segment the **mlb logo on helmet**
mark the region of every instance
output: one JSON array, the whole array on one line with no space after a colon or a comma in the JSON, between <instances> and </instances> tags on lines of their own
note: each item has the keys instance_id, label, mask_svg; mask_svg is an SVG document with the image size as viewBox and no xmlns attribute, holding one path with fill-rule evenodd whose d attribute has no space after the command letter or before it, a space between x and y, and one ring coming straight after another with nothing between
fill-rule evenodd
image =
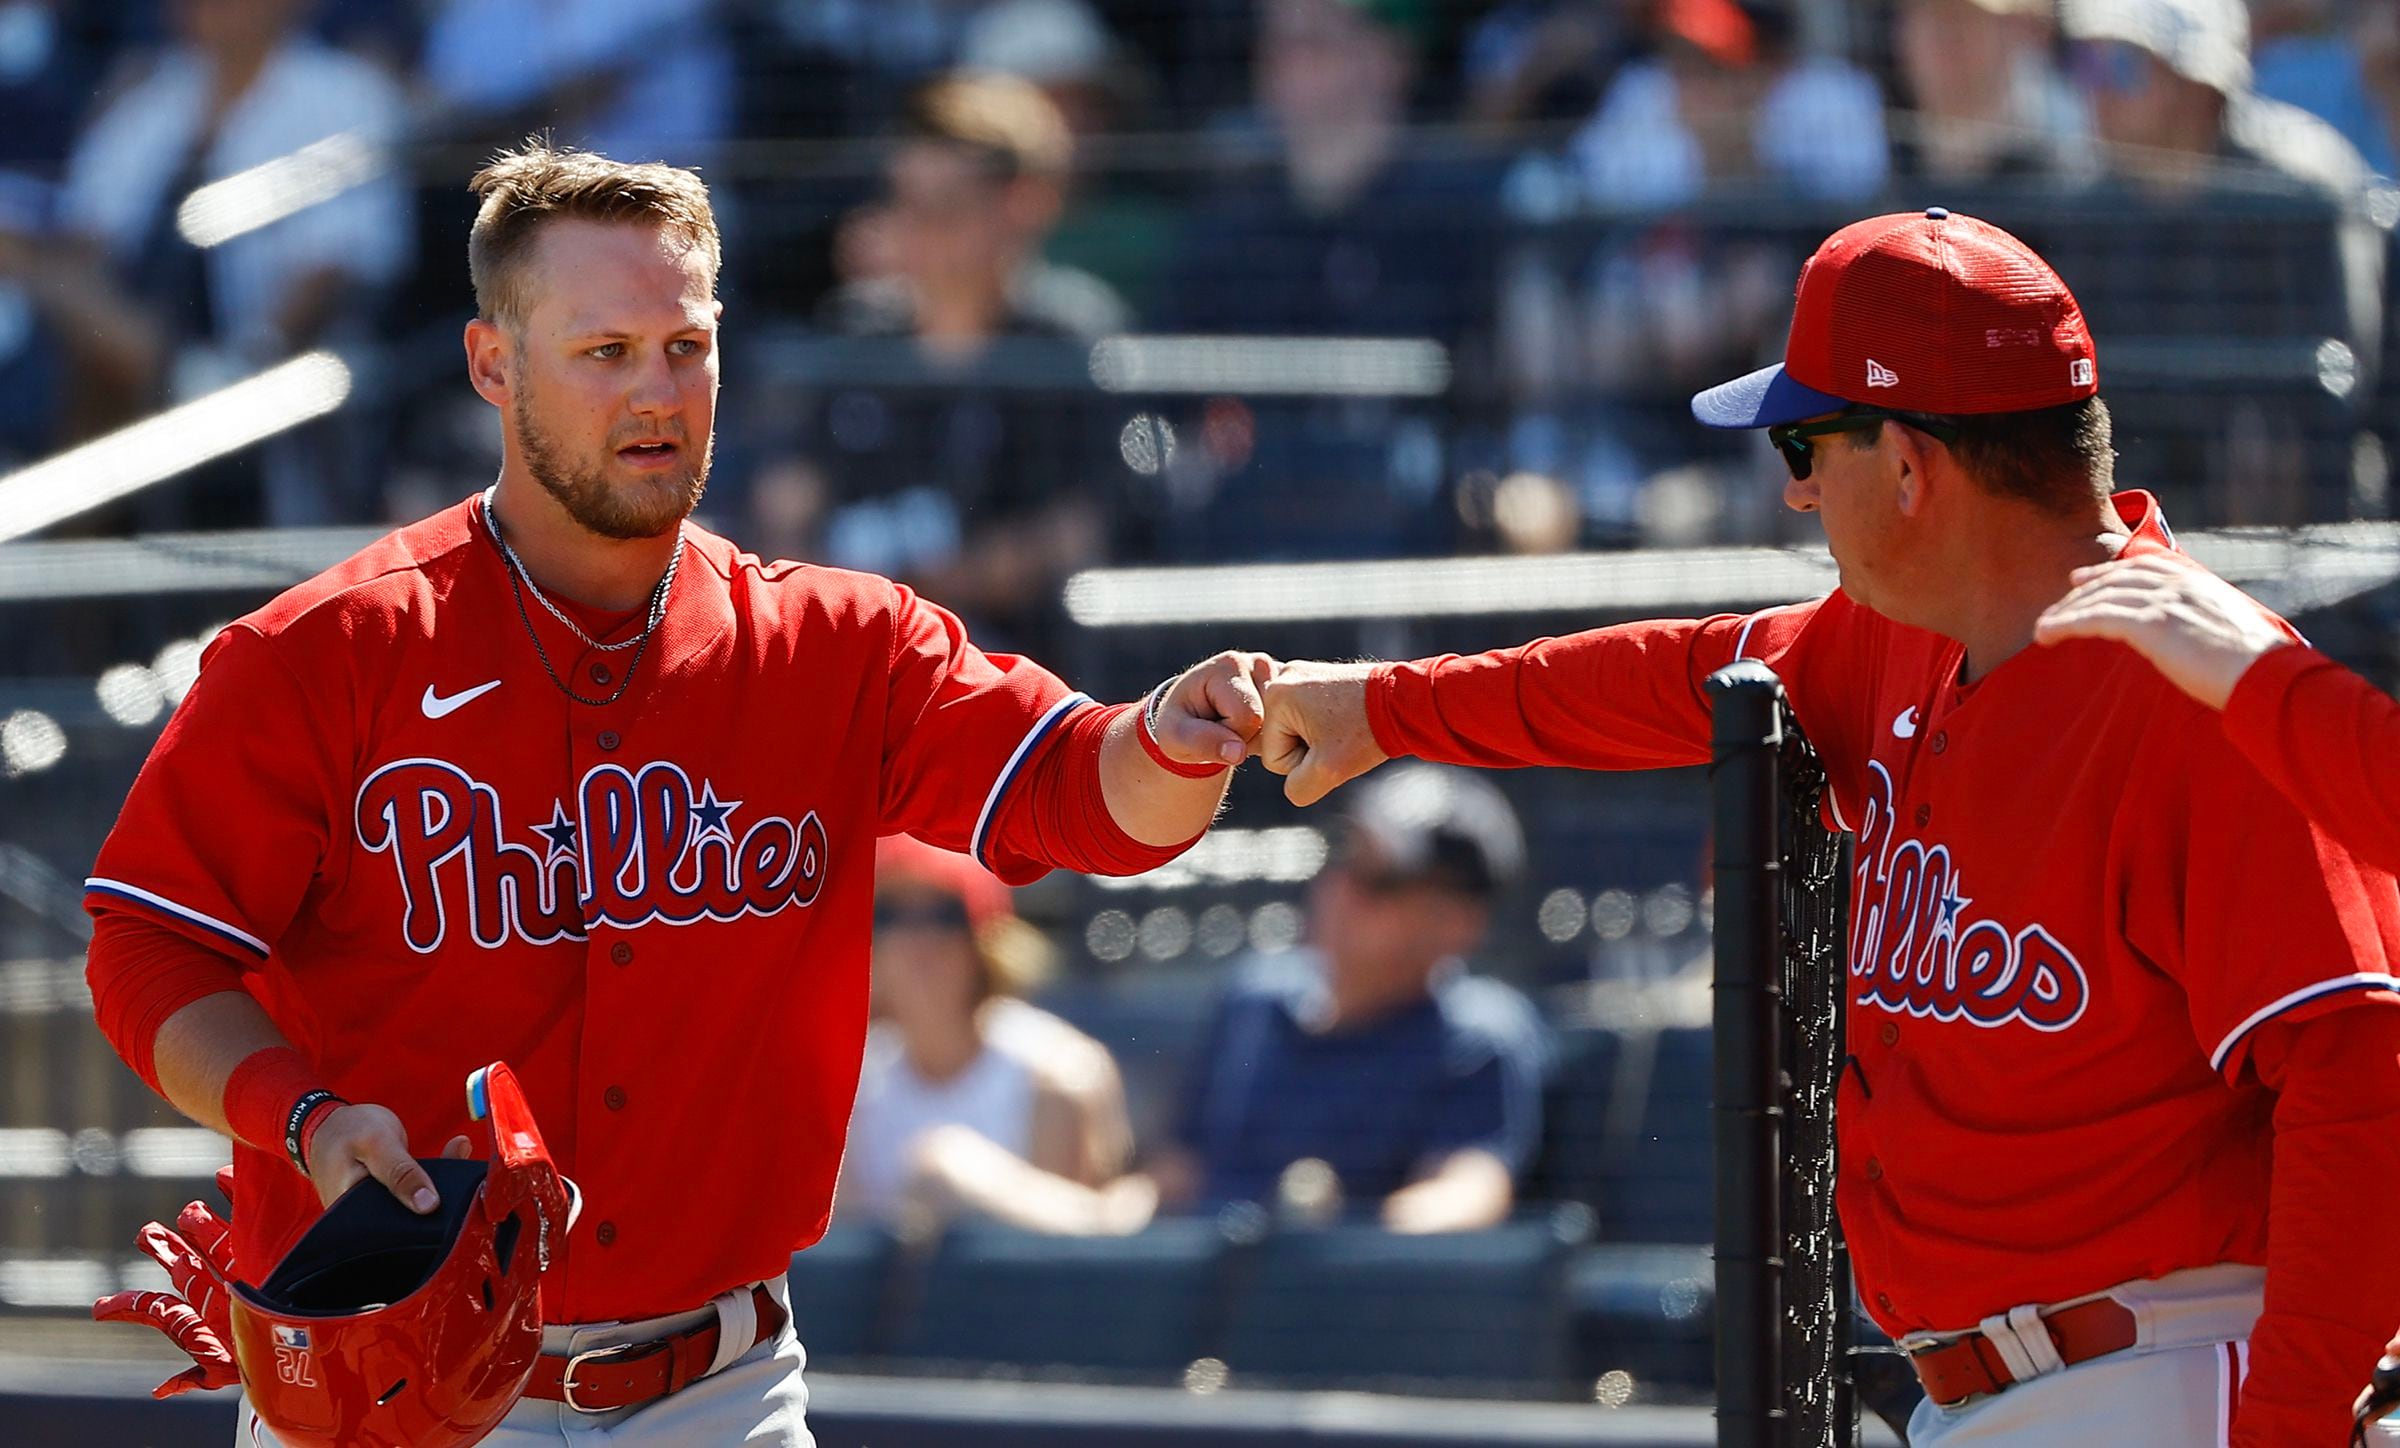
<instances>
[{"instance_id":1,"label":"mlb logo on helmet","mask_svg":"<svg viewBox=\"0 0 2400 1448\"><path fill-rule=\"evenodd\" d=\"M1784 362L1701 393L1692 400L1695 418L1715 428L1757 428L1797 422L1865 403L1892 410L1947 415L2004 413L2064 406L2097 392L2096 352L2079 304L2054 270L2018 238L1987 222L1936 208L1869 218L1839 230L1821 245L1801 271Z\"/></svg>"},{"instance_id":2,"label":"mlb logo on helmet","mask_svg":"<svg viewBox=\"0 0 2400 1448\"><path fill-rule=\"evenodd\" d=\"M309 1332L307 1328L276 1324L273 1329L274 1346L285 1349L306 1350L311 1346Z\"/></svg>"}]
</instances>

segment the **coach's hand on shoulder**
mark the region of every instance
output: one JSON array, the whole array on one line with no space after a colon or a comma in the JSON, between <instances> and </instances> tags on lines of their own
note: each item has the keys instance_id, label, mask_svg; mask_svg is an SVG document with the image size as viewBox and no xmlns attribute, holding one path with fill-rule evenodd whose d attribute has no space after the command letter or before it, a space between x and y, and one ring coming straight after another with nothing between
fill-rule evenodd
<instances>
[{"instance_id":1,"label":"coach's hand on shoulder","mask_svg":"<svg viewBox=\"0 0 2400 1448\"><path fill-rule=\"evenodd\" d=\"M2149 660L2171 683L2204 704L2221 710L2241 677L2259 656L2292 642L2256 602L2230 584L2180 556L2153 554L2075 570L2070 592L2042 614L2036 625L2035 641L2047 645L2078 638L2110 639L2126 644Z\"/></svg>"},{"instance_id":2,"label":"coach's hand on shoulder","mask_svg":"<svg viewBox=\"0 0 2400 1448\"><path fill-rule=\"evenodd\" d=\"M1335 664L1301 661L1281 665L1267 681L1263 692L1265 721L1254 746L1269 769L1286 777L1285 795L1295 805L1310 806L1345 782L1369 771L1389 758L1375 740L1366 715L1366 689L1372 664Z\"/></svg>"},{"instance_id":3,"label":"coach's hand on shoulder","mask_svg":"<svg viewBox=\"0 0 2400 1448\"><path fill-rule=\"evenodd\" d=\"M1191 667L1165 686L1157 707L1154 732L1161 750L1184 764L1237 765L1246 757L1263 721L1261 686L1279 665L1270 655L1228 650Z\"/></svg>"},{"instance_id":4,"label":"coach's hand on shoulder","mask_svg":"<svg viewBox=\"0 0 2400 1448\"><path fill-rule=\"evenodd\" d=\"M385 1107L366 1103L346 1103L328 1113L308 1144L309 1175L323 1205L329 1206L359 1180L371 1176L386 1186L399 1200L421 1214L433 1211L440 1201L432 1182L409 1149L406 1133L398 1117ZM467 1136L456 1136L443 1148L443 1157L466 1158L471 1147Z\"/></svg>"}]
</instances>

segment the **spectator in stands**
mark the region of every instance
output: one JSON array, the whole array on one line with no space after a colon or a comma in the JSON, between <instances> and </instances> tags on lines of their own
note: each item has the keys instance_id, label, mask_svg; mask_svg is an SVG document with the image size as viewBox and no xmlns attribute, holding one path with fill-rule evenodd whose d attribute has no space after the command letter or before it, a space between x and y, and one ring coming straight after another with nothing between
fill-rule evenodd
<instances>
[{"instance_id":1,"label":"spectator in stands","mask_svg":"<svg viewBox=\"0 0 2400 1448\"><path fill-rule=\"evenodd\" d=\"M193 398L313 345L365 346L378 294L408 266L413 236L409 195L388 155L403 123L399 87L369 64L304 37L305 0L177 0L170 8L176 40L86 131L69 161L58 219L66 238L36 240L18 232L0 251L0 260L68 343L69 415L77 432L99 431L166 403ZM354 521L372 514L367 465L346 416L272 439L254 463L236 458L181 479L134 509L142 526L288 525ZM229 238L205 248L185 234L180 207L196 189L323 142L332 165L283 178L285 186L327 181L329 196L279 219L235 195L200 219L236 229Z\"/></svg>"},{"instance_id":2,"label":"spectator in stands","mask_svg":"<svg viewBox=\"0 0 2400 1448\"><path fill-rule=\"evenodd\" d=\"M535 130L550 131L558 141L628 161L665 161L685 167L706 161L731 127L735 87L733 62L714 0L445 0L427 28L419 76L436 113L428 123L438 132L481 143L501 144Z\"/></svg>"},{"instance_id":3,"label":"spectator in stands","mask_svg":"<svg viewBox=\"0 0 2400 1448\"><path fill-rule=\"evenodd\" d=\"M1415 764L1369 783L1354 801L1334 856L1311 887L1307 952L1261 963L1225 1000L1195 1071L1175 1143L1151 1167L1164 1200L1177 1207L1322 1196L1330 1185L1348 1205L1373 1209L1393 1231L1426 1232L1478 1229L1505 1219L1538 1136L1545 1036L1529 1001L1506 985L1464 973L1463 960L1483 939L1494 902L1519 875L1526 846L1514 812L1493 785L1466 772Z\"/></svg>"},{"instance_id":4,"label":"spectator in stands","mask_svg":"<svg viewBox=\"0 0 2400 1448\"><path fill-rule=\"evenodd\" d=\"M2229 166L2247 173L2240 184L2254 185L2262 173L2350 197L2368 177L2361 155L2330 124L2293 106L2256 92L2249 53L2249 17L2242 0L2063 0L2062 25L2072 45L2071 71L2091 102L2105 165L2115 176L2158 196L2186 195L2209 190Z\"/></svg>"},{"instance_id":5,"label":"spectator in stands","mask_svg":"<svg viewBox=\"0 0 2400 1448\"><path fill-rule=\"evenodd\" d=\"M2054 0L1904 0L1894 11L1893 47L1909 110L1902 118L1894 159L1902 172L1931 178L1969 180L2089 174L2095 165L2089 115L2082 98L2057 65Z\"/></svg>"},{"instance_id":6,"label":"spectator in stands","mask_svg":"<svg viewBox=\"0 0 2400 1448\"><path fill-rule=\"evenodd\" d=\"M1063 117L1081 161L1089 138L1157 129L1157 78L1141 59L1111 34L1085 0L996 0L979 13L967 32L962 50L962 69L1015 75L1038 86ZM1043 249L1050 259L1096 275L1138 311L1152 296L1181 208L1159 167L1090 177L1080 165L1066 180L1066 204Z\"/></svg>"},{"instance_id":7,"label":"spectator in stands","mask_svg":"<svg viewBox=\"0 0 2400 1448\"><path fill-rule=\"evenodd\" d=\"M59 437L62 380L57 360L71 345L26 288L25 259L14 255L17 239L42 237L55 223L58 181L98 79L96 51L66 21L57 4L34 1L0 9L0 467L12 467L51 451Z\"/></svg>"},{"instance_id":8,"label":"spectator in stands","mask_svg":"<svg viewBox=\"0 0 2400 1448\"><path fill-rule=\"evenodd\" d=\"M2380 151L2366 150L2370 157L2381 154L2383 175L2394 175L2395 158L2400 158L2400 0L2362 0L2352 11L2351 37L2384 140Z\"/></svg>"},{"instance_id":9,"label":"spectator in stands","mask_svg":"<svg viewBox=\"0 0 2400 1448\"><path fill-rule=\"evenodd\" d=\"M1802 55L1795 43L1790 13L1775 5L1744 6L1733 0L1653 0L1648 16L1656 54L1619 70L1596 111L1571 146L1590 201L1605 208L1659 209L1685 204L1711 185L1757 179L1813 197L1855 199L1879 192L1890 170L1882 97L1872 77L1838 57Z\"/></svg>"},{"instance_id":10,"label":"spectator in stands","mask_svg":"<svg viewBox=\"0 0 2400 1448\"><path fill-rule=\"evenodd\" d=\"M2255 90L2262 96L2295 105L2325 119L2358 151L2373 171L2389 177L2395 171L2391 137L2364 75L2357 39L2337 12L2337 0L2249 0ZM2359 6L2362 15L2376 6Z\"/></svg>"},{"instance_id":11,"label":"spectator in stands","mask_svg":"<svg viewBox=\"0 0 2400 1448\"><path fill-rule=\"evenodd\" d=\"M1256 0L1254 32L1251 164L1224 178L1194 204L1148 320L1151 330L1176 333L1424 339L1456 352L1480 341L1491 311L1489 248L1499 172L1492 158L1448 140L1413 139L1407 127L1435 12L1430 0ZM1326 383L1264 398L1230 382L1225 396L1173 421L1184 440L1152 495L1161 549L1174 559L1348 558L1448 551L1456 522L1440 493L1447 472L1441 419L1408 395L1357 395L1354 376L1325 373ZM1259 390L1285 392L1289 380Z\"/></svg>"},{"instance_id":12,"label":"spectator in stands","mask_svg":"<svg viewBox=\"0 0 2400 1448\"><path fill-rule=\"evenodd\" d=\"M1412 154L1406 145L1410 100L1430 19L1430 0L1261 0L1254 63L1257 111L1271 131L1273 166L1234 179L1197 203L1153 320L1164 331L1274 335L1424 337L1454 343L1474 318L1482 259L1478 244L1497 190L1494 171L1475 160Z\"/></svg>"},{"instance_id":13,"label":"spectator in stands","mask_svg":"<svg viewBox=\"0 0 2400 1448\"><path fill-rule=\"evenodd\" d=\"M912 99L887 168L888 199L858 223L849 249L856 278L825 304L824 331L866 349L819 349L826 366L803 396L770 403L760 414L790 417L793 432L772 441L778 457L756 479L750 513L760 547L898 576L1023 648L1053 611L1060 579L1104 554L1110 490L1121 473L1112 427L1097 417L1084 380L1090 342L1126 323L1116 296L1090 275L1043 261L1041 244L1058 217L1073 145L1060 114L1036 86L1011 76L958 74L934 81ZM890 387L851 381L849 358L871 354L912 380ZM1033 388L1042 372L1064 379L1057 391Z\"/></svg>"},{"instance_id":14,"label":"spectator in stands","mask_svg":"<svg viewBox=\"0 0 2400 1448\"><path fill-rule=\"evenodd\" d=\"M1463 61L1467 113L1473 121L1510 133L1569 123L1590 115L1632 42L1627 7L1604 0L1505 0L1476 22L1465 39Z\"/></svg>"},{"instance_id":15,"label":"spectator in stands","mask_svg":"<svg viewBox=\"0 0 2400 1448\"><path fill-rule=\"evenodd\" d=\"M1079 1235L1128 1233L1148 1222L1156 1198L1147 1180L1122 1174L1130 1144L1123 1087L1107 1049L1019 996L1047 970L1049 944L1013 912L1008 888L969 858L896 835L878 844L874 953L875 1024L869 1032L836 1214L882 1221L913 1232L964 1214L981 1216L1032 1231Z\"/></svg>"}]
</instances>

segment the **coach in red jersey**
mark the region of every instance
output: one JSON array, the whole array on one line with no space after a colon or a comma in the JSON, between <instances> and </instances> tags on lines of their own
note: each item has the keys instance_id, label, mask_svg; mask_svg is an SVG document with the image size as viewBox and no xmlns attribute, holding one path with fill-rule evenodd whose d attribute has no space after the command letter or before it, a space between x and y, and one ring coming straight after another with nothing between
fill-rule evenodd
<instances>
[{"instance_id":1,"label":"coach in red jersey","mask_svg":"<svg viewBox=\"0 0 2400 1448\"><path fill-rule=\"evenodd\" d=\"M1702 681L1736 657L1773 665L1828 766L1832 822L1855 833L1848 1059L1839 1095L1840 1210L1867 1310L1908 1349L1928 1392L1910 1436L1923 1445L2310 1445L2339 1442L2400 1301L2400 1256L2360 1246L2355 1223L2400 1196L2400 890L2311 825L2226 737L2215 716L2122 647L2089 640L2031 649L2037 619L2083 566L2176 553L2156 501L2111 489L2113 456L2093 345L2076 301L2048 265L2005 231L1937 208L1862 221L1830 237L1802 271L1785 362L1694 398L1702 422L1765 429L1790 469L1786 503L1821 517L1841 580L1830 597L1744 616L1631 624L1484 654L1379 666L1288 665L1268 684L1260 750L1302 804L1395 754L1490 766L1658 767L1705 763L1711 734Z\"/></svg>"},{"instance_id":2,"label":"coach in red jersey","mask_svg":"<svg viewBox=\"0 0 2400 1448\"><path fill-rule=\"evenodd\" d=\"M1224 655L1160 686L1142 706L1099 707L1026 659L979 652L950 614L883 578L758 559L686 521L707 479L719 368L718 238L705 189L690 172L532 146L482 171L470 256L479 313L464 337L471 382L504 418L504 461L496 485L385 539L225 629L143 768L89 879L90 979L100 1025L133 1069L180 1110L236 1139L236 1256L263 1272L332 1198L370 1174L422 1212L435 1197L412 1153L434 1155L469 1125L461 1081L479 1063L509 1061L583 1207L544 1281L545 1359L494 1444L553 1442L563 1425L600 1425L615 1443L805 1445L804 1396L783 1282L790 1255L823 1233L862 1055L877 837L903 832L973 856L1017 883L1054 868L1130 874L1173 858L1206 828L1258 719L1254 656Z\"/></svg>"}]
</instances>

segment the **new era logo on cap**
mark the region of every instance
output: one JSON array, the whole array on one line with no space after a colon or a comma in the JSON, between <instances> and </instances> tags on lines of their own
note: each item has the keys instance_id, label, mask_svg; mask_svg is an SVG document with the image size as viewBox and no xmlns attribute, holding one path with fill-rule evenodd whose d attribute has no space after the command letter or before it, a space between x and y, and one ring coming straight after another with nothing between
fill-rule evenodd
<instances>
[{"instance_id":1,"label":"new era logo on cap","mask_svg":"<svg viewBox=\"0 0 2400 1448\"><path fill-rule=\"evenodd\" d=\"M1886 388L1898 386L1899 379L1893 371L1870 357L1866 362L1866 385L1871 388Z\"/></svg>"}]
</instances>

